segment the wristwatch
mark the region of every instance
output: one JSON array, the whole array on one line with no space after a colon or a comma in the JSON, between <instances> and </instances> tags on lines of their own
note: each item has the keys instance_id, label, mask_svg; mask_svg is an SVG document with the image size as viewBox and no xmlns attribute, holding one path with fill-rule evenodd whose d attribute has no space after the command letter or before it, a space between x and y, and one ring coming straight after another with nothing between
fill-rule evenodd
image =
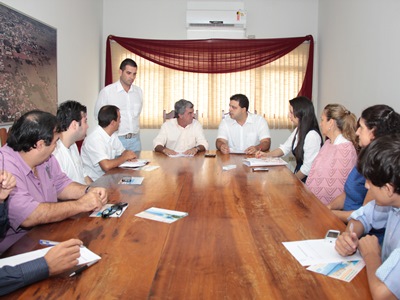
<instances>
[{"instance_id":1,"label":"wristwatch","mask_svg":"<svg viewBox=\"0 0 400 300\"><path fill-rule=\"evenodd\" d=\"M201 150L200 146L197 146L195 147L199 153Z\"/></svg>"}]
</instances>

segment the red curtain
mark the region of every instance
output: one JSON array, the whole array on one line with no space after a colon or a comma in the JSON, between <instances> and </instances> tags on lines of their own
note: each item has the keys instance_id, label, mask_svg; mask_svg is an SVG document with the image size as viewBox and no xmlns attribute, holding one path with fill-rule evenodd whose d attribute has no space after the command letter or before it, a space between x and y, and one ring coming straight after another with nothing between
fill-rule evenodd
<instances>
[{"instance_id":1,"label":"red curtain","mask_svg":"<svg viewBox=\"0 0 400 300\"><path fill-rule=\"evenodd\" d=\"M292 51L304 42L309 41L310 45L308 62L304 81L301 89L298 95L312 98L312 88L314 45L313 37L310 35L304 37L265 39L217 39L195 40L159 40L143 39L119 37L110 35L107 40L106 51L106 66L105 85L112 83L111 51L110 42L114 41L131 52L157 64L170 68L182 71L200 73L226 73L243 71L258 67L272 62Z\"/></svg>"}]
</instances>

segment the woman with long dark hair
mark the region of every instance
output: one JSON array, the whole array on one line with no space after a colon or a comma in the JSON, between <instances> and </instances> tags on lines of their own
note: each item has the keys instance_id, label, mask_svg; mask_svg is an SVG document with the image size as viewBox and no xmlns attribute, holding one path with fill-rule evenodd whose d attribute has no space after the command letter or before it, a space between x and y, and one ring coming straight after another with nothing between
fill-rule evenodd
<instances>
[{"instance_id":1,"label":"woman with long dark hair","mask_svg":"<svg viewBox=\"0 0 400 300\"><path fill-rule=\"evenodd\" d=\"M289 117L290 119L296 127L284 144L280 145L280 147L270 152L257 152L255 156L259 158L266 157L274 157L287 156L291 151L296 159L296 166L294 172L299 179L305 182L306 179L312 164L320 149L322 144L322 138L315 113L314 107L310 99L302 96L301 97L297 97L289 101L290 106L289 111Z\"/></svg>"}]
</instances>

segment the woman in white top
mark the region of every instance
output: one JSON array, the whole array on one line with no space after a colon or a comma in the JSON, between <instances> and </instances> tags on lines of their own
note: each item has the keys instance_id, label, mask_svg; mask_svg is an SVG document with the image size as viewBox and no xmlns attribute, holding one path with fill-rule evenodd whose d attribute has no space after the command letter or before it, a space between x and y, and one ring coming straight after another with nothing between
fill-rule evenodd
<instances>
[{"instance_id":1,"label":"woman in white top","mask_svg":"<svg viewBox=\"0 0 400 300\"><path fill-rule=\"evenodd\" d=\"M284 144L280 145L280 147L270 152L265 153L260 151L256 153L256 157L276 157L285 156L291 152L292 152L296 159L296 167L294 172L297 177L304 182L306 180L312 164L320 149L322 144L322 137L319 128L313 105L309 98L301 96L290 100L289 117L290 119L296 127Z\"/></svg>"}]
</instances>

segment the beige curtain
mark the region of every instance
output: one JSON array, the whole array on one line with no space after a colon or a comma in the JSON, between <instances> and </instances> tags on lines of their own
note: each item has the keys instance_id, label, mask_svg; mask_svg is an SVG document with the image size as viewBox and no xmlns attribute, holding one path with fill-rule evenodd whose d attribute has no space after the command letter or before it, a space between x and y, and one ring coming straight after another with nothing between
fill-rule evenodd
<instances>
[{"instance_id":1,"label":"beige curtain","mask_svg":"<svg viewBox=\"0 0 400 300\"><path fill-rule=\"evenodd\" d=\"M303 82L308 61L309 43L304 43L285 56L267 65L247 71L221 74L203 74L178 71L160 66L130 52L115 42L111 42L113 81L118 80L119 76L118 72L121 61L126 58L132 58L138 65L138 73L135 84L142 88L144 97L143 109L140 120L141 128L159 128L163 121L163 110L169 111L173 109L175 102L182 98L192 102L199 114L198 120L202 123L204 128L218 128L222 115L222 111L228 112L229 99L233 94L240 93L244 94L248 97L250 102L249 111L264 115L271 129L284 128L291 128L292 124L288 118L289 106L288 100L297 96Z\"/></svg>"}]
</instances>

